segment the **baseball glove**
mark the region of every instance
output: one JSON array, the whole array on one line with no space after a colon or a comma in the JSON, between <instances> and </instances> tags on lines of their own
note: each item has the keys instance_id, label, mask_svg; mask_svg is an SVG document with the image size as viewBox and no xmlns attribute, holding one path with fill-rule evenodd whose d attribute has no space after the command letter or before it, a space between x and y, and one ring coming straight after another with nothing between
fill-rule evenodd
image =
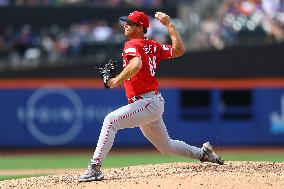
<instances>
[{"instance_id":1,"label":"baseball glove","mask_svg":"<svg viewBox=\"0 0 284 189\"><path fill-rule=\"evenodd\" d=\"M109 89L110 88L107 84L107 82L108 82L110 78L112 78L116 77L117 65L116 61L112 60L110 60L103 66L99 67L95 67L93 68L98 68L100 72L102 80L103 80L104 85L105 89Z\"/></svg>"}]
</instances>

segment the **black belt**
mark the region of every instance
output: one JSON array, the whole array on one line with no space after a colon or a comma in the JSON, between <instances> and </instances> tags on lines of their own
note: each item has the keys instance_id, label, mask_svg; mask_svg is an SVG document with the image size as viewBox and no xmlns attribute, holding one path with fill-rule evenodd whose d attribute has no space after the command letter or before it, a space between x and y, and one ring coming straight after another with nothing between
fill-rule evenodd
<instances>
[{"instance_id":1,"label":"black belt","mask_svg":"<svg viewBox=\"0 0 284 189\"><path fill-rule=\"evenodd\" d=\"M145 98L146 95L150 93L153 93L153 95L156 95L160 93L159 90L154 90L156 91L151 91L143 94L141 95L133 96L132 98L128 99L128 103L130 104L133 103L138 100Z\"/></svg>"}]
</instances>

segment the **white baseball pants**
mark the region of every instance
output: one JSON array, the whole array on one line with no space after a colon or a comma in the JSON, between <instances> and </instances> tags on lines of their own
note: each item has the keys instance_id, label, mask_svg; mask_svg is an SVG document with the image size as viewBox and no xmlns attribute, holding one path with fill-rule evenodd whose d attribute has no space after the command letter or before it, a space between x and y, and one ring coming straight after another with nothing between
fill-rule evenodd
<instances>
[{"instance_id":1,"label":"white baseball pants","mask_svg":"<svg viewBox=\"0 0 284 189\"><path fill-rule=\"evenodd\" d=\"M163 121L162 117L164 110L164 100L161 94L150 94L143 96L143 99L138 100L131 104L122 107L110 113L105 117L99 138L96 149L92 158L91 163L100 163L100 165L107 155L113 144L114 140L116 134L119 129L139 127L146 138L163 154L179 155L195 159L200 159L204 153L201 149L194 146L191 146L182 141L176 140L172 140L169 136L165 125Z\"/></svg>"}]
</instances>

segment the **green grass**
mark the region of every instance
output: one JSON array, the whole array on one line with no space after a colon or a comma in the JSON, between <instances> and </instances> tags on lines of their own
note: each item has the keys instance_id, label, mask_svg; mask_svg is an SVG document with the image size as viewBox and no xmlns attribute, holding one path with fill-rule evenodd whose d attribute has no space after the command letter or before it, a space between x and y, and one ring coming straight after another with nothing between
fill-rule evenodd
<instances>
[{"instance_id":1,"label":"green grass","mask_svg":"<svg viewBox=\"0 0 284 189\"><path fill-rule=\"evenodd\" d=\"M76 154L76 155L71 154L69 155L36 155L14 156L0 156L0 170L19 169L42 169L49 168L47 169L60 168L86 168L90 160L90 155L83 154L81 155ZM105 168L122 167L138 165L153 164L161 163L178 162L194 162L195 160L177 156L173 156L163 155L156 153L142 154L111 154L105 159L103 167ZM267 153L225 153L221 156L227 161L265 161L280 162L284 162L284 153ZM0 175L0 181L4 180L22 178L34 176L42 176L40 175L16 175L10 176L4 175Z\"/></svg>"},{"instance_id":2,"label":"green grass","mask_svg":"<svg viewBox=\"0 0 284 189\"><path fill-rule=\"evenodd\" d=\"M0 157L0 170L7 169L35 169L54 168L73 168L82 167L82 166L87 164L89 157L86 155L27 155L23 156L6 156Z\"/></svg>"},{"instance_id":3,"label":"green grass","mask_svg":"<svg viewBox=\"0 0 284 189\"><path fill-rule=\"evenodd\" d=\"M225 160L230 161L263 161L280 162L284 162L284 152L282 153L247 153L249 154L243 153L238 153L240 154L232 153L227 153L223 156Z\"/></svg>"},{"instance_id":4,"label":"green grass","mask_svg":"<svg viewBox=\"0 0 284 189\"><path fill-rule=\"evenodd\" d=\"M8 156L0 157L0 170L9 169L34 169L55 168L83 168L87 166L91 157L88 155L32 155L30 156ZM156 154L127 154L123 155L111 155L106 158L104 162L104 167L108 168L115 167L123 167L128 166L150 164L161 163L183 161L193 161L189 159L181 157Z\"/></svg>"},{"instance_id":5,"label":"green grass","mask_svg":"<svg viewBox=\"0 0 284 189\"><path fill-rule=\"evenodd\" d=\"M9 175L7 176L3 175L5 176L0 175L0 181L6 180L17 179L26 178L33 177L44 176L48 174L30 174L28 175Z\"/></svg>"},{"instance_id":6,"label":"green grass","mask_svg":"<svg viewBox=\"0 0 284 189\"><path fill-rule=\"evenodd\" d=\"M9 169L33 169L56 168L82 168L86 167L90 159L90 155L83 154L83 155L71 155L40 155L18 156L0 156L0 170ZM151 164L173 162L191 162L195 161L184 157L163 155L157 153L153 154L130 154L113 154L107 157L104 162L104 167L108 168L115 167L121 167L137 165ZM223 158L227 161L263 161L284 162L284 152L282 153L226 153L222 154Z\"/></svg>"}]
</instances>

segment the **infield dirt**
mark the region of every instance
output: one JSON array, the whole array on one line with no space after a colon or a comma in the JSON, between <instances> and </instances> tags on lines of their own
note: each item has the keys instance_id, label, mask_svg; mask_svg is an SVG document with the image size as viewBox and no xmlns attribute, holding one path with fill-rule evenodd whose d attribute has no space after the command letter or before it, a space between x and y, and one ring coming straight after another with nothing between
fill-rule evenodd
<instances>
[{"instance_id":1,"label":"infield dirt","mask_svg":"<svg viewBox=\"0 0 284 189\"><path fill-rule=\"evenodd\" d=\"M75 170L64 173L56 174L47 176L35 177L14 180L0 181L0 189L10 189L14 188L19 189L72 189L103 189L107 188L112 189L143 189L159 189L163 188L168 189L206 189L228 189L232 188L239 189L262 189L267 188L280 189L284 189L284 163L262 162L226 162L225 165L219 165L207 163L181 163L161 164L137 166L103 170L105 175L104 181L84 183L78 183L78 178L81 173L81 170Z\"/></svg>"}]
</instances>

